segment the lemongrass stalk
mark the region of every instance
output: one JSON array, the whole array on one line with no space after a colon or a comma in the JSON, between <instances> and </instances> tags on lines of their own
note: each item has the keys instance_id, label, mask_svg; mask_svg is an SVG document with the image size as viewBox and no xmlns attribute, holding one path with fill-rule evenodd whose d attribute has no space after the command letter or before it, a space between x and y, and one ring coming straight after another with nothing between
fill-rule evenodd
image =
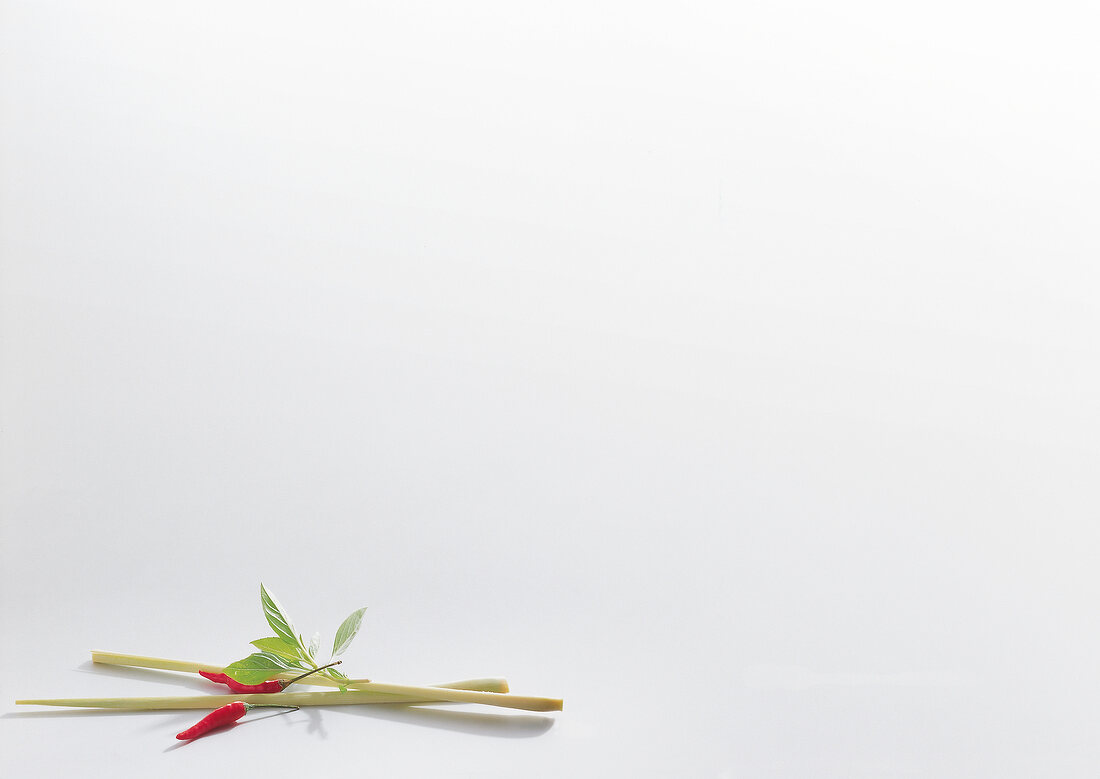
<instances>
[{"instance_id":1,"label":"lemongrass stalk","mask_svg":"<svg viewBox=\"0 0 1100 779\"><path fill-rule=\"evenodd\" d=\"M381 694L432 697L442 701L457 703L476 703L494 706L540 712L562 710L563 704L561 699L536 696L528 696L436 687L403 685L362 680L354 680L349 687L349 694L357 694L363 692Z\"/></svg>"},{"instance_id":2,"label":"lemongrass stalk","mask_svg":"<svg viewBox=\"0 0 1100 779\"><path fill-rule=\"evenodd\" d=\"M277 700L281 704L301 706L323 706L386 703L434 702L443 701L484 704L533 711L557 711L562 709L562 700L555 699L446 688L424 687L370 683L367 690L295 692L259 694L110 698L66 698L17 700L15 704L136 710L175 709L212 709L235 701L270 704ZM412 691L423 691L419 700Z\"/></svg>"},{"instance_id":3,"label":"lemongrass stalk","mask_svg":"<svg viewBox=\"0 0 1100 779\"><path fill-rule=\"evenodd\" d=\"M220 673L224 671L224 667L219 665L135 655L105 652L92 650L91 655L93 663L177 671L189 673L197 673L201 671L213 673Z\"/></svg>"},{"instance_id":4,"label":"lemongrass stalk","mask_svg":"<svg viewBox=\"0 0 1100 779\"><path fill-rule=\"evenodd\" d=\"M92 651L91 656L94 663L196 673L203 671L214 673L224 673L224 667L211 664L108 652ZM502 678L481 678L432 685L432 687L498 693L509 693L509 686L507 680ZM342 684L326 677L312 676L302 680L299 684L337 687L344 686L350 689L366 689L367 680L348 680ZM272 678L290 679L293 674L285 673ZM424 702L423 695L413 695L417 702ZM406 699L409 695L400 695ZM442 700L437 697L431 700Z\"/></svg>"}]
</instances>

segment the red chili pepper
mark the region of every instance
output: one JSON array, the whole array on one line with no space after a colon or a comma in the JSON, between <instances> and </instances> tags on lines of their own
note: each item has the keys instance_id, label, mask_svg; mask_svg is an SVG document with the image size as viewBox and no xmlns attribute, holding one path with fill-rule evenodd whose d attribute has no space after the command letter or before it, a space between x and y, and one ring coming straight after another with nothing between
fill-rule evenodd
<instances>
[{"instance_id":1,"label":"red chili pepper","mask_svg":"<svg viewBox=\"0 0 1100 779\"><path fill-rule=\"evenodd\" d=\"M223 673L214 673L203 671L199 671L200 675L213 682L227 685L231 691L241 693L273 693L282 691L284 687L279 680L266 681L262 683L253 685L247 685L240 683Z\"/></svg>"},{"instance_id":2,"label":"red chili pepper","mask_svg":"<svg viewBox=\"0 0 1100 779\"><path fill-rule=\"evenodd\" d=\"M298 706L282 706L275 704L252 704L239 701L235 701L213 711L190 728L178 734L176 738L180 740L190 740L201 736L216 728L232 723L240 719L251 709L259 707L273 707L297 710Z\"/></svg>"},{"instance_id":3,"label":"red chili pepper","mask_svg":"<svg viewBox=\"0 0 1100 779\"><path fill-rule=\"evenodd\" d=\"M343 661L336 661L309 671L288 681L278 680L271 680L253 685L242 684L224 673L215 673L204 671L199 671L200 675L213 682L227 685L231 691L241 693L275 693L280 692L287 687L305 677L324 669L341 663Z\"/></svg>"}]
</instances>

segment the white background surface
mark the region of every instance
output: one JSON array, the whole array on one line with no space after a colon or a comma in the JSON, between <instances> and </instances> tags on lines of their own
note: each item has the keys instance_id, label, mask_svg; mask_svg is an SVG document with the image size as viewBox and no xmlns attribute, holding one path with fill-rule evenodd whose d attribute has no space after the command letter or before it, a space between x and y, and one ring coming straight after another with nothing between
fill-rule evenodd
<instances>
[{"instance_id":1,"label":"white background surface","mask_svg":"<svg viewBox=\"0 0 1100 779\"><path fill-rule=\"evenodd\" d=\"M1092 3L876 2L598 3L66 3L0 2L0 446L0 625L0 774L45 776L362 774L376 776L1093 777L1098 763L1098 353L1100 65ZM565 712L547 717L458 707L439 712L348 708L295 713L172 749L194 712L135 714L16 713L15 697L174 694L210 689L192 681L90 668L91 648L227 663L265 632L256 594L264 580L305 629L331 632L353 607L371 607L345 667L353 674L409 684L503 674L518 692L564 697Z\"/></svg>"}]
</instances>

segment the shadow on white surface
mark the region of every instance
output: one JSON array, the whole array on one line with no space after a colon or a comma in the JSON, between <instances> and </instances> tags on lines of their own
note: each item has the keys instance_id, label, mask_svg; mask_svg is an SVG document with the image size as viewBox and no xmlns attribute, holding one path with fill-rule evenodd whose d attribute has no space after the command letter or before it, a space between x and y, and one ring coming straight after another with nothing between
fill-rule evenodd
<instances>
[{"instance_id":1,"label":"shadow on white surface","mask_svg":"<svg viewBox=\"0 0 1100 779\"><path fill-rule=\"evenodd\" d=\"M199 692L210 693L219 691L218 685L201 678L194 674L188 674L172 671L100 664L90 661L86 661L77 669L82 673L86 673L140 681L147 681L157 683L167 683L185 687Z\"/></svg>"},{"instance_id":2,"label":"shadow on white surface","mask_svg":"<svg viewBox=\"0 0 1100 779\"><path fill-rule=\"evenodd\" d=\"M511 738L525 738L538 736L549 730L554 724L554 718L531 715L505 715L460 711L450 711L392 704L378 704L368 709L350 706L340 707L339 713L348 714L478 735ZM154 714L179 714L179 710L129 710L67 708L62 710L11 712L0 715L0 719L45 719L75 717L134 716ZM299 711L309 716L309 732L327 738L321 713L335 709L313 707ZM278 714L269 714L246 722L236 723L234 727L258 721ZM230 728L225 728L209 735L213 736Z\"/></svg>"},{"instance_id":3,"label":"shadow on white surface","mask_svg":"<svg viewBox=\"0 0 1100 779\"><path fill-rule=\"evenodd\" d=\"M538 736L549 730L554 724L555 718L535 715L499 714L446 710L421 706L393 704L379 704L369 707L341 707L341 713L448 730L476 735L509 738L528 738Z\"/></svg>"}]
</instances>

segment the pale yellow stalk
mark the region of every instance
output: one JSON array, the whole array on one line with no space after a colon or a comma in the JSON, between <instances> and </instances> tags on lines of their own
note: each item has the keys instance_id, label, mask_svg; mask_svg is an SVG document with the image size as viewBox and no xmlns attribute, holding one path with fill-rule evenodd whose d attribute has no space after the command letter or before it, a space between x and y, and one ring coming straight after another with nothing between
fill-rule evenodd
<instances>
[{"instance_id":1,"label":"pale yellow stalk","mask_svg":"<svg viewBox=\"0 0 1100 779\"><path fill-rule=\"evenodd\" d=\"M294 705L339 705L357 703L413 703L442 702L473 703L535 711L553 711L562 709L561 699L505 694L509 688L505 679L476 679L431 686L408 686L354 679L344 683L349 692L325 693L277 693L280 701L286 701L288 696L340 696L319 698ZM200 671L219 673L225 669L216 665L116 653L92 652L93 662L196 673ZM173 705L145 705L157 701L192 701L190 697L170 698L60 699L21 701L16 703L33 703L39 705L54 705L117 708L173 708ZM213 699L242 700L249 701L251 696L203 696L198 699L213 703ZM337 682L321 677L308 677L303 683L341 686ZM123 702L117 705L78 701L106 701ZM272 700L271 694L262 694L261 699ZM202 708L188 703L181 708ZM131 706L125 703L135 701L139 704ZM292 674L283 674L282 678L289 678Z\"/></svg>"},{"instance_id":2,"label":"pale yellow stalk","mask_svg":"<svg viewBox=\"0 0 1100 779\"><path fill-rule=\"evenodd\" d=\"M92 651L91 656L94 663L196 673L203 671L214 673L223 673L224 667L219 665L144 656L96 651ZM434 685L431 688L445 688L498 693L509 693L509 686L507 680L502 678L484 678L465 680ZM296 684L339 687L340 683L319 675L313 675L302 680ZM350 680L344 684L350 689L366 689L367 680ZM284 673L272 678L291 679L297 673ZM411 696L418 702L424 702L423 695L418 694ZM411 702L387 700L386 702ZM409 694L398 697L409 698Z\"/></svg>"},{"instance_id":3,"label":"pale yellow stalk","mask_svg":"<svg viewBox=\"0 0 1100 779\"><path fill-rule=\"evenodd\" d=\"M476 703L532 711L556 711L562 709L562 700L555 699L435 687L413 687L401 685L378 684L371 682L366 690L294 692L258 694L109 698L18 699L15 704L32 705L141 710L166 709L213 709L235 701L298 706L323 706L360 704L428 702L444 701L466 703Z\"/></svg>"}]
</instances>

